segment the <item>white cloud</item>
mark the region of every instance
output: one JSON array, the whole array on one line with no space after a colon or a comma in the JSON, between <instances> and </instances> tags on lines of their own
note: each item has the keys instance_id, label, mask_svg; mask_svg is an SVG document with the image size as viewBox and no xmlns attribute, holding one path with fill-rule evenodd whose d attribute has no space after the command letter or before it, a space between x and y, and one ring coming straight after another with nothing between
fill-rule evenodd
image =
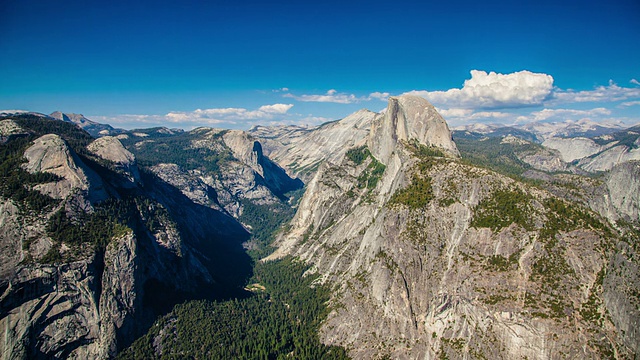
<instances>
[{"instance_id":1,"label":"white cloud","mask_svg":"<svg viewBox=\"0 0 640 360\"><path fill-rule=\"evenodd\" d=\"M444 107L467 108L492 108L515 107L539 105L551 95L553 88L553 77L546 74L534 73L525 70L509 74L503 74L492 72L488 73L484 71L472 70L470 79L465 80L463 87L459 89L455 88L444 91L435 91L415 90L408 93L424 97L437 106Z\"/></svg>"},{"instance_id":2,"label":"white cloud","mask_svg":"<svg viewBox=\"0 0 640 360\"><path fill-rule=\"evenodd\" d=\"M640 100L638 101L634 101L624 102L619 105L622 107L628 107L640 105Z\"/></svg>"},{"instance_id":3,"label":"white cloud","mask_svg":"<svg viewBox=\"0 0 640 360\"><path fill-rule=\"evenodd\" d=\"M233 128L242 127L247 127L253 124L261 123L264 124L288 121L284 118L289 115L287 113L293 106L293 104L272 104L270 105L264 105L255 110L249 110L245 108L221 108L199 109L189 112L172 111L164 115L135 115L129 114L113 116L97 116L93 119L99 122L112 124L114 126L127 128L161 126L172 126L172 124L178 127L188 128L192 128L200 126L216 126Z\"/></svg>"},{"instance_id":4,"label":"white cloud","mask_svg":"<svg viewBox=\"0 0 640 360\"><path fill-rule=\"evenodd\" d=\"M610 115L611 114L611 110L601 107L588 110L566 109L552 109L546 108L540 111L535 111L528 115L518 117L516 122L526 122L549 121L561 121L572 120L595 119Z\"/></svg>"},{"instance_id":5,"label":"white cloud","mask_svg":"<svg viewBox=\"0 0 640 360\"><path fill-rule=\"evenodd\" d=\"M387 101L389 96L390 96L390 93L386 92L374 92L370 94L369 93L368 100L376 99L384 101Z\"/></svg>"},{"instance_id":6,"label":"white cloud","mask_svg":"<svg viewBox=\"0 0 640 360\"><path fill-rule=\"evenodd\" d=\"M258 110L266 113L275 114L284 114L294 106L293 104L274 104L272 105L267 105L261 106Z\"/></svg>"},{"instance_id":7,"label":"white cloud","mask_svg":"<svg viewBox=\"0 0 640 360\"><path fill-rule=\"evenodd\" d=\"M445 119L450 118L465 118L469 116L473 113L473 110L469 109L454 108L448 109L441 109L437 108L438 113L440 113Z\"/></svg>"},{"instance_id":8,"label":"white cloud","mask_svg":"<svg viewBox=\"0 0 640 360\"><path fill-rule=\"evenodd\" d=\"M635 79L631 79L630 82L631 83L635 85L640 85L640 81L639 81Z\"/></svg>"},{"instance_id":9,"label":"white cloud","mask_svg":"<svg viewBox=\"0 0 640 360\"><path fill-rule=\"evenodd\" d=\"M451 108L453 109L437 109L438 111L450 125L455 125L477 121L487 122L491 121L496 122L503 122L510 119L515 121L517 114L507 112L495 111L483 111L475 112L471 109Z\"/></svg>"},{"instance_id":10,"label":"white cloud","mask_svg":"<svg viewBox=\"0 0 640 360\"><path fill-rule=\"evenodd\" d=\"M380 100L386 101L390 95L388 92L375 92L371 93L367 96L363 96L359 97L354 94L340 93L334 89L330 89L324 94L312 94L296 95L289 93L283 95L283 97L290 98L304 102L318 102L329 103L350 104L363 101Z\"/></svg>"},{"instance_id":11,"label":"white cloud","mask_svg":"<svg viewBox=\"0 0 640 360\"><path fill-rule=\"evenodd\" d=\"M640 98L640 88L636 87L622 87L610 81L608 86L599 86L592 90L577 91L571 90L558 90L554 91L553 100L549 102L549 104L560 103L564 104L568 103L591 102L609 102L620 101L635 98ZM633 79L631 82L635 84Z\"/></svg>"},{"instance_id":12,"label":"white cloud","mask_svg":"<svg viewBox=\"0 0 640 360\"><path fill-rule=\"evenodd\" d=\"M306 102L320 102L331 103L350 104L359 101L359 99L354 94L338 93L335 89L331 89L324 94L318 95L300 95L298 96L288 93L282 96L289 98L292 98L299 101Z\"/></svg>"},{"instance_id":13,"label":"white cloud","mask_svg":"<svg viewBox=\"0 0 640 360\"><path fill-rule=\"evenodd\" d=\"M277 115L282 115L292 108L294 104L274 104L270 105L264 105L255 110L250 110L243 108L223 108L201 109L197 109L191 112L171 112L166 115L167 120L173 122L194 122L215 124L227 121L260 120L271 120Z\"/></svg>"}]
</instances>

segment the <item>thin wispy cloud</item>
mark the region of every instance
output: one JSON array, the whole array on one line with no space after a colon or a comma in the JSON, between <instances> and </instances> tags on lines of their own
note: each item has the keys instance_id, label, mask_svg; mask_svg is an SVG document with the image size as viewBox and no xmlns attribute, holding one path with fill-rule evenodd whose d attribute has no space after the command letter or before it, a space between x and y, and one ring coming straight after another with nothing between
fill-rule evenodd
<instances>
[{"instance_id":1,"label":"thin wispy cloud","mask_svg":"<svg viewBox=\"0 0 640 360\"><path fill-rule=\"evenodd\" d=\"M552 121L580 120L589 119L596 119L611 115L611 110L601 107L587 110L567 109L550 109L546 108L540 111L535 111L528 115L524 116L519 116L517 119L518 122Z\"/></svg>"},{"instance_id":2,"label":"thin wispy cloud","mask_svg":"<svg viewBox=\"0 0 640 360\"><path fill-rule=\"evenodd\" d=\"M640 87L622 87L610 81L608 86L599 86L591 90L576 91L572 90L560 90L554 91L553 99L549 103L563 104L589 102L610 102L621 101L636 98L640 98ZM633 80L630 83L635 84Z\"/></svg>"},{"instance_id":3,"label":"thin wispy cloud","mask_svg":"<svg viewBox=\"0 0 640 360\"><path fill-rule=\"evenodd\" d=\"M311 94L295 95L291 93L284 94L283 97L290 98L303 102L335 103L342 104L351 104L365 101L378 100L386 101L386 99L391 95L387 92L375 92L371 93L367 96L356 96L355 94L341 93L334 89L332 89L323 94Z\"/></svg>"},{"instance_id":4,"label":"thin wispy cloud","mask_svg":"<svg viewBox=\"0 0 640 360\"><path fill-rule=\"evenodd\" d=\"M223 108L201 109L197 109L191 112L169 112L166 116L169 121L176 122L208 122L217 123L227 121L258 120L270 120L279 115L286 114L293 106L293 104L274 104L270 105L264 105L255 110L249 110L245 108Z\"/></svg>"},{"instance_id":5,"label":"thin wispy cloud","mask_svg":"<svg viewBox=\"0 0 640 360\"><path fill-rule=\"evenodd\" d=\"M163 126L167 124L173 124L178 127L187 129L202 126L233 127L246 127L257 124L278 124L291 123L288 112L294 105L292 104L276 104L263 105L256 109L252 110L244 108L220 108L198 109L188 112L173 111L163 115L136 115L128 114L109 117L104 116L93 117L96 121L108 123L127 128L146 126Z\"/></svg>"},{"instance_id":6,"label":"thin wispy cloud","mask_svg":"<svg viewBox=\"0 0 640 360\"><path fill-rule=\"evenodd\" d=\"M619 105L622 107L627 107L636 106L640 105L640 100L638 100L634 101L624 102Z\"/></svg>"}]
</instances>

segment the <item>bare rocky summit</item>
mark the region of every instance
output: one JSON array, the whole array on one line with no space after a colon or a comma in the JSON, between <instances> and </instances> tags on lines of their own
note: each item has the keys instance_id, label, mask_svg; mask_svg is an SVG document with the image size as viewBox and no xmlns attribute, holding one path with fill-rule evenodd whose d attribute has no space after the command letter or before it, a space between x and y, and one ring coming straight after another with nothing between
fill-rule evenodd
<instances>
[{"instance_id":1,"label":"bare rocky summit","mask_svg":"<svg viewBox=\"0 0 640 360\"><path fill-rule=\"evenodd\" d=\"M49 115L51 118L75 124L86 131L90 134L95 137L118 134L124 131L120 129L115 129L111 126L107 124L102 124L91 120L87 118L82 114L68 113L63 113L59 111L55 111Z\"/></svg>"},{"instance_id":2,"label":"bare rocky summit","mask_svg":"<svg viewBox=\"0 0 640 360\"><path fill-rule=\"evenodd\" d=\"M95 202L106 199L108 197L101 179L93 170L89 169L67 145L65 141L59 136L55 134L47 134L35 140L33 145L25 151L24 156L28 161L25 165L25 169L31 173L44 172L50 173L63 178L59 181L55 181L47 184L38 185L36 188L43 193L57 199L64 199L68 197L75 191L84 192L90 201Z\"/></svg>"},{"instance_id":3,"label":"bare rocky summit","mask_svg":"<svg viewBox=\"0 0 640 360\"><path fill-rule=\"evenodd\" d=\"M140 181L140 176L136 161L135 156L124 147L118 138L110 136L104 136L97 139L87 146L88 150L101 158L109 161L113 163L117 169L127 176L130 181L135 183Z\"/></svg>"}]
</instances>

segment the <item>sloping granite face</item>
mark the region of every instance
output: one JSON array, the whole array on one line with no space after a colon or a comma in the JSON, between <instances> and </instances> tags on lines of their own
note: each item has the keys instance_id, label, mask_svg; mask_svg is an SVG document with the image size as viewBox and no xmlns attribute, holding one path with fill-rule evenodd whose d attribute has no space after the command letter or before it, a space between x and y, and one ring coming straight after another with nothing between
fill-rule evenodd
<instances>
[{"instance_id":1,"label":"sloping granite face","mask_svg":"<svg viewBox=\"0 0 640 360\"><path fill-rule=\"evenodd\" d=\"M639 289L637 257L605 220L586 208L558 199L555 195L488 170L467 165L457 160L443 130L433 137L428 129L411 129L412 124L425 123L407 116L423 112L405 110L405 102L392 100L385 116L387 123L375 124L368 141L373 156L358 164L346 156L339 162L325 162L310 182L289 231L278 239L278 249L269 259L292 254L311 264L323 281L333 286L332 310L320 336L325 343L346 346L355 359L389 358L404 359L520 359L603 358L612 353L632 358L639 350L632 326L637 323L637 307L631 294ZM440 138L444 157L420 156L411 138L428 147ZM375 161L385 164L384 173L372 188L362 183L369 177Z\"/></svg>"},{"instance_id":2,"label":"sloping granite face","mask_svg":"<svg viewBox=\"0 0 640 360\"><path fill-rule=\"evenodd\" d=\"M87 149L99 157L114 163L115 168L127 177L128 180L133 183L140 182L140 176L135 157L132 153L128 151L116 137L108 136L104 136L97 139L88 145Z\"/></svg>"},{"instance_id":3,"label":"sloping granite face","mask_svg":"<svg viewBox=\"0 0 640 360\"><path fill-rule=\"evenodd\" d=\"M48 134L35 139L25 151L26 162L22 164L24 170L32 173L47 172L58 176L57 180L32 186L36 190L60 201L49 209L31 209L13 199L0 198L0 323L4 330L0 338L0 352L3 359L44 359L57 358L102 359L113 358L117 352L145 332L157 316L177 302L197 295L209 297L226 296L241 285L250 272L249 258L241 246L250 236L240 223L227 214L222 208L192 201L177 188L148 173L138 173L135 157L122 146L118 139L109 137L96 140L88 146L88 151L98 157L79 156L58 134ZM48 229L50 218L59 211L80 227L88 214L95 213L106 201L120 201L113 216L124 216L118 232L101 247L94 244L96 239L80 239L79 243L70 243L64 238L53 240ZM59 255L55 260L44 260L51 251Z\"/></svg>"},{"instance_id":4,"label":"sloping granite face","mask_svg":"<svg viewBox=\"0 0 640 360\"><path fill-rule=\"evenodd\" d=\"M340 162L349 148L366 144L366 138L370 131L372 122L380 114L364 109L356 112L338 121L331 122L312 128L293 126L265 127L261 126L252 128L248 132L258 139L262 145L264 153L271 159L282 167L293 177L298 177L306 183L311 179L321 164L326 161L333 162Z\"/></svg>"},{"instance_id":5,"label":"sloping granite face","mask_svg":"<svg viewBox=\"0 0 640 360\"><path fill-rule=\"evenodd\" d=\"M31 173L42 172L52 173L62 178L62 180L36 186L38 191L57 199L65 199L75 192L85 193L90 201L95 202L103 200L108 197L101 179L95 172L88 168L68 146L62 138L55 134L47 134L35 140L33 145L25 151L24 156L28 161L25 165L25 169Z\"/></svg>"}]
</instances>

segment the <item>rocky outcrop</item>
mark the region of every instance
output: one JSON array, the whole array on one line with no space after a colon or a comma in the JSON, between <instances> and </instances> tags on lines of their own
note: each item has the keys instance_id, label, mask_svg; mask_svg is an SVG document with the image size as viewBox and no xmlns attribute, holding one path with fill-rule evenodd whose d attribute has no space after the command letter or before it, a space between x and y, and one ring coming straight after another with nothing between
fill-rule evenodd
<instances>
[{"instance_id":1,"label":"rocky outcrop","mask_svg":"<svg viewBox=\"0 0 640 360\"><path fill-rule=\"evenodd\" d=\"M620 164L616 166L606 175L604 183L600 186L594 198L590 203L591 207L614 223L620 220L634 224L640 223L640 162L636 161L631 161Z\"/></svg>"},{"instance_id":2,"label":"rocky outcrop","mask_svg":"<svg viewBox=\"0 0 640 360\"><path fill-rule=\"evenodd\" d=\"M114 137L94 141L88 147L97 157L76 154L58 134L48 134L35 139L34 144L26 149L24 169L32 173L46 172L58 176L55 180L32 187L59 200L42 209L35 208L18 197L0 198L0 324L4 330L0 339L0 351L2 359L48 359L55 358L108 359L147 331L157 316L167 311L178 302L195 297L216 298L233 294L250 274L250 260L241 247L249 235L241 224L221 210L192 201L175 187L146 172L139 173L140 181L128 181L135 168L135 159ZM28 134L40 130L33 120ZM87 138L76 139L76 146ZM72 132L65 132L63 136L74 136Z\"/></svg>"},{"instance_id":3,"label":"rocky outcrop","mask_svg":"<svg viewBox=\"0 0 640 360\"><path fill-rule=\"evenodd\" d=\"M106 199L108 196L101 179L95 172L88 168L68 146L62 138L55 134L47 134L35 140L34 144L25 151L24 156L28 161L25 165L25 169L31 173L44 172L59 176L62 180L35 186L38 191L57 199L64 199L77 191L85 193L90 202L97 202Z\"/></svg>"},{"instance_id":4,"label":"rocky outcrop","mask_svg":"<svg viewBox=\"0 0 640 360\"><path fill-rule=\"evenodd\" d=\"M611 170L616 165L626 162L640 160L640 148L631 148L624 145L614 146L592 157L585 158L579 161L578 165L587 171L592 172L599 172Z\"/></svg>"},{"instance_id":5,"label":"rocky outcrop","mask_svg":"<svg viewBox=\"0 0 640 360\"><path fill-rule=\"evenodd\" d=\"M177 164L158 164L149 169L164 181L180 190L181 192L195 203L220 210L224 208L219 204L216 190L205 182L202 178L200 171L192 171L190 172L182 170Z\"/></svg>"},{"instance_id":6,"label":"rocky outcrop","mask_svg":"<svg viewBox=\"0 0 640 360\"><path fill-rule=\"evenodd\" d=\"M218 161L219 171L197 170L184 171L167 164L160 164L150 168L159 176L169 183L174 184L193 200L214 207L218 205L225 209L228 213L237 218L241 216L243 211L243 201L247 200L259 205L275 204L286 200L285 193L301 188L304 184L298 179L292 178L280 167L263 154L261 143L245 132L241 131L200 128L191 132L194 138L189 145L194 148L204 148L212 150L219 154L227 154L222 160ZM176 177L180 172L182 176Z\"/></svg>"},{"instance_id":7,"label":"rocky outcrop","mask_svg":"<svg viewBox=\"0 0 640 360\"><path fill-rule=\"evenodd\" d=\"M604 150L603 146L597 144L591 139L579 137L575 138L554 138L547 138L542 144L543 146L560 151L563 161L568 162L588 157Z\"/></svg>"},{"instance_id":8,"label":"rocky outcrop","mask_svg":"<svg viewBox=\"0 0 640 360\"><path fill-rule=\"evenodd\" d=\"M19 126L15 121L8 119L0 121L0 139L1 139L0 143L4 142L6 138L12 135L26 134L26 131Z\"/></svg>"},{"instance_id":9,"label":"rocky outcrop","mask_svg":"<svg viewBox=\"0 0 640 360\"><path fill-rule=\"evenodd\" d=\"M97 342L88 347L82 345L96 340L99 336L99 324L98 307L94 298L95 276L91 262L82 261L59 266L41 266L24 268L17 272L0 299L2 306L1 324L5 330L1 348L4 359L14 359L31 358L36 359L53 358L96 358L100 352Z\"/></svg>"},{"instance_id":10,"label":"rocky outcrop","mask_svg":"<svg viewBox=\"0 0 640 360\"><path fill-rule=\"evenodd\" d=\"M422 97L405 95L398 97L391 97L385 112L374 120L368 140L368 145L373 155L382 163L387 164L399 142L415 139L422 144L439 148L452 156L459 156L457 148L451 137L451 133L445 121L431 104Z\"/></svg>"},{"instance_id":11,"label":"rocky outcrop","mask_svg":"<svg viewBox=\"0 0 640 360\"><path fill-rule=\"evenodd\" d=\"M267 187L277 196L282 196L286 192L300 188L302 184L301 180L293 179L286 174L284 170L264 155L261 143L244 131L237 131L231 130L225 132L222 138L226 146L230 149L234 156L244 164L247 165L257 173L265 181L262 185Z\"/></svg>"},{"instance_id":12,"label":"rocky outcrop","mask_svg":"<svg viewBox=\"0 0 640 360\"><path fill-rule=\"evenodd\" d=\"M115 169L123 174L133 183L140 182L140 176L134 155L126 149L116 137L108 136L104 136L97 139L87 146L87 150L93 153L99 157L113 163L115 167Z\"/></svg>"}]
</instances>

